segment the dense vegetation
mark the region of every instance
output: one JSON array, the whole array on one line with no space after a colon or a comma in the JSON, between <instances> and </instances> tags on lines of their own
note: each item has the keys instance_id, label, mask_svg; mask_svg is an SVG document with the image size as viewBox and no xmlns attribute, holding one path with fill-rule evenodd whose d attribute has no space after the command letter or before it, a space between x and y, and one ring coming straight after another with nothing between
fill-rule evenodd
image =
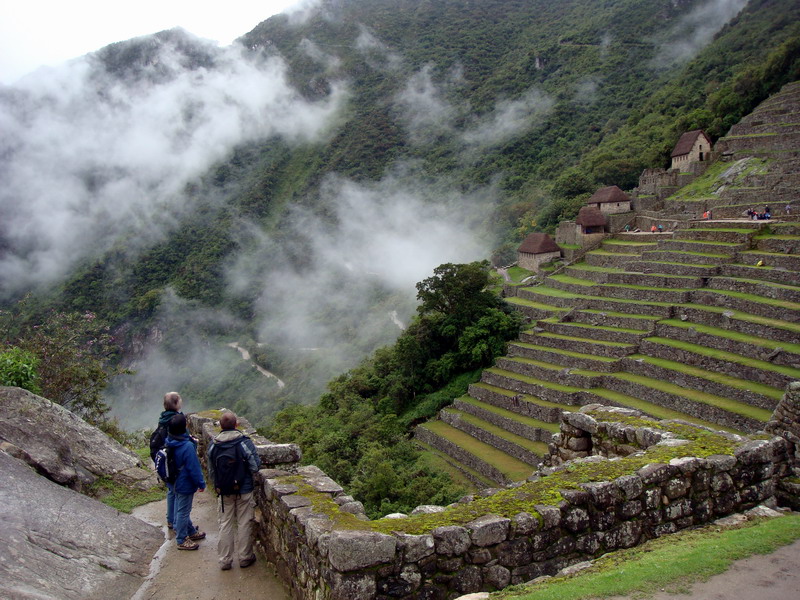
<instances>
[{"instance_id":1,"label":"dense vegetation","mask_svg":"<svg viewBox=\"0 0 800 600\"><path fill-rule=\"evenodd\" d=\"M392 346L381 348L356 368L332 381L317 405L291 407L279 413L266 435L272 440L298 442L304 450L304 461L318 466L344 485L363 502L372 516L411 509L422 503L449 503L461 492L443 473L430 467L425 456L414 449L408 438L410 426L434 415L442 407L466 392L467 385L476 380L480 370L504 352L506 342L517 337L520 326L518 314L509 312L497 296L485 289L489 283L488 262L457 265L447 263L437 268L433 276L417 284L419 302L418 317Z\"/></svg>"},{"instance_id":2,"label":"dense vegetation","mask_svg":"<svg viewBox=\"0 0 800 600\"><path fill-rule=\"evenodd\" d=\"M795 0L752 0L709 40L697 41L701 26L723 18L712 13L695 19L701 0L569 0L481 0L346 0L326 3L302 20L276 15L239 39L254 60L278 54L289 63L288 77L307 98L325 98L337 83L346 82L349 100L326 140L292 145L275 138L247 143L184 189L187 213L163 216L175 222L168 238L141 249L132 261L128 239L80 266L59 288L40 293L23 321L34 324L48 314L92 313L110 326L130 361L154 330L161 341L158 350L181 366L174 375L196 408L227 406L264 425L278 412L270 436L300 442L308 460L323 467L369 502L372 511L403 506L452 494L407 445L408 427L463 391L473 372L499 352L516 324L483 290L483 268L445 265L418 287L421 311L392 347L398 330L372 324L377 320L328 306L308 309L309 330L325 323L349 339L346 344L306 351L264 335L256 321L266 313L278 332L284 317L265 304L257 282L287 267L309 273L308 240L294 226L300 208L327 223L335 223L323 189L329 175L376 185L389 175L427 191L426 202L435 203L450 192L482 198L469 215L493 241L497 261L507 263L522 237L531 230L552 231L560 220L572 218L585 198L602 184L633 188L643 168L667 165L671 148L684 130L704 127L715 140L766 96L800 76L800 6ZM166 72L150 72L156 45L141 39L115 45L97 55L109 75L157 84ZM401 302L391 291L358 273L338 282L384 313ZM252 249L259 234L271 240L247 286L232 286L225 275L233 262ZM255 361L287 381L284 389L260 375L225 345L237 339ZM186 68L204 68L215 58L178 35ZM7 369L31 363L25 345L6 339L21 349L6 358ZM131 386L124 393L149 400L161 394ZM188 348L207 358L200 368L184 358ZM453 277L466 277L465 288L448 289ZM351 369L330 384L317 406L316 402L331 376ZM397 481L413 481L417 487L398 490ZM368 356L364 363L352 369L354 357ZM206 318L211 309L225 318Z\"/></svg>"}]
</instances>

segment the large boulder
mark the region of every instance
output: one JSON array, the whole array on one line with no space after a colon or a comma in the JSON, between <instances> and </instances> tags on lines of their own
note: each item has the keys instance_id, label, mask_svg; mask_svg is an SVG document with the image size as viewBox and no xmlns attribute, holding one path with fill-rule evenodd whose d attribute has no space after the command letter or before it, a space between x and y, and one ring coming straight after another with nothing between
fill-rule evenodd
<instances>
[{"instance_id":1,"label":"large boulder","mask_svg":"<svg viewBox=\"0 0 800 600\"><path fill-rule=\"evenodd\" d=\"M12 387L0 387L0 446L4 451L25 461L43 475L57 483L79 490L92 483L99 477L106 476L126 485L146 489L158 484L156 476L150 471L144 469L138 456L63 407L23 389Z\"/></svg>"},{"instance_id":2,"label":"large boulder","mask_svg":"<svg viewBox=\"0 0 800 600\"><path fill-rule=\"evenodd\" d=\"M165 539L160 529L72 490L56 484L38 475L22 461L0 452L0 540L3 550L0 554L0 597L10 599L27 598L68 600L110 598L130 598L148 574L151 559Z\"/></svg>"}]
</instances>

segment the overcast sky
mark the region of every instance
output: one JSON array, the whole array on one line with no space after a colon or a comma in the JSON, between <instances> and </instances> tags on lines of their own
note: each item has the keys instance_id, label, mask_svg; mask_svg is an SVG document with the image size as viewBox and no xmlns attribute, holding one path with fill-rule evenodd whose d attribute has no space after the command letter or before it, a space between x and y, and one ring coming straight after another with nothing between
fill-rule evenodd
<instances>
[{"instance_id":1,"label":"overcast sky","mask_svg":"<svg viewBox=\"0 0 800 600\"><path fill-rule=\"evenodd\" d=\"M292 5L298 4L300 0L229 0L223 3L209 3L185 0L140 0L134 3L121 3L104 0L10 0L0 2L0 83L8 85L42 65L54 65L99 49L112 43L178 26L198 36L216 41L226 46L236 38L248 32L262 21Z\"/></svg>"}]
</instances>

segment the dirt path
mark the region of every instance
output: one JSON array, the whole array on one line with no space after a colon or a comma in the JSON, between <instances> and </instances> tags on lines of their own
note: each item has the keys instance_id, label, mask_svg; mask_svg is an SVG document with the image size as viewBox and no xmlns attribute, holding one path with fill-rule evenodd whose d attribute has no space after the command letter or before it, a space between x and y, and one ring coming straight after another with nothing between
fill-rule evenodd
<instances>
[{"instance_id":1,"label":"dirt path","mask_svg":"<svg viewBox=\"0 0 800 600\"><path fill-rule=\"evenodd\" d=\"M167 530L165 524L166 500L145 505L134 510L133 514L142 520L162 527L167 538L151 564L151 575L131 600L289 600L289 596L269 565L259 554L256 564L241 570L236 562L230 571L221 571L218 566L216 548L218 537L217 516L213 493L205 492L195 494L191 520L207 533L207 538L200 542L200 549L196 551L181 551L177 549L172 532Z\"/></svg>"},{"instance_id":2,"label":"dirt path","mask_svg":"<svg viewBox=\"0 0 800 600\"><path fill-rule=\"evenodd\" d=\"M707 581L692 585L689 594L672 594L662 591L646 600L786 600L800 597L800 539L791 544L783 547L768 555L756 555L734 562L728 571L712 577ZM608 600L633 600L629 597L615 597Z\"/></svg>"}]
</instances>

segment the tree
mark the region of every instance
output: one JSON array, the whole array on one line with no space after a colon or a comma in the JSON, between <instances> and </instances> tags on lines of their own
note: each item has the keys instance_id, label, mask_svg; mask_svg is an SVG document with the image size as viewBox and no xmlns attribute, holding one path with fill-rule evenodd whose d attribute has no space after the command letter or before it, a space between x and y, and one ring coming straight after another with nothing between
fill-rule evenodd
<instances>
[{"instance_id":1,"label":"tree","mask_svg":"<svg viewBox=\"0 0 800 600\"><path fill-rule=\"evenodd\" d=\"M18 347L11 347L0 353L0 385L9 386L16 386L30 391L34 393L40 393L38 382L39 377L37 371L38 359L34 354Z\"/></svg>"},{"instance_id":2,"label":"tree","mask_svg":"<svg viewBox=\"0 0 800 600\"><path fill-rule=\"evenodd\" d=\"M493 294L485 289L489 282L489 261L481 261L464 264L443 263L434 269L434 275L416 284L418 292L417 297L421 303L417 310L421 314L437 312L447 316L462 316L468 319L476 312L484 308L499 306L499 299Z\"/></svg>"},{"instance_id":3,"label":"tree","mask_svg":"<svg viewBox=\"0 0 800 600\"><path fill-rule=\"evenodd\" d=\"M16 361L17 374L25 360L33 372L34 391L54 402L58 403L92 423L97 424L104 420L110 408L102 400L101 394L112 376L128 372L113 365L118 349L107 327L99 321L94 313L69 313L52 310L39 318L25 317L25 301L18 304L15 313L0 312L0 344L18 349L9 358Z\"/></svg>"}]
</instances>

